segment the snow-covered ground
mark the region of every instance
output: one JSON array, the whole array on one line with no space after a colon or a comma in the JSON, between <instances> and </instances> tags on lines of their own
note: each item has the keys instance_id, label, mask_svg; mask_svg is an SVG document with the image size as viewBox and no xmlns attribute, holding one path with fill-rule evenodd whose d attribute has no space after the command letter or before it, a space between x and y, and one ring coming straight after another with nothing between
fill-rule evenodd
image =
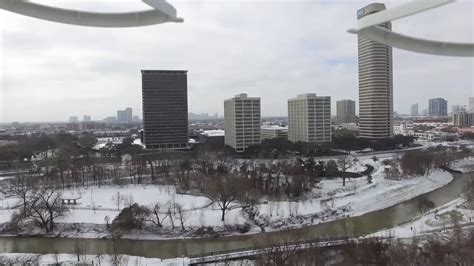
<instances>
[{"instance_id":1,"label":"snow-covered ground","mask_svg":"<svg viewBox=\"0 0 474 266\"><path fill-rule=\"evenodd\" d=\"M451 229L453 224L453 215L459 219L459 224L464 227L467 226L474 226L474 210L466 207L465 199L461 198L458 198L444 205L430 211L420 216L405 224L392 228L383 230L370 235L371 237L378 236L384 237L391 236L402 238L407 238L422 235L436 233Z\"/></svg>"},{"instance_id":2,"label":"snow-covered ground","mask_svg":"<svg viewBox=\"0 0 474 266\"><path fill-rule=\"evenodd\" d=\"M462 172L469 172L474 171L474 157L472 156L463 159L451 165L451 169L458 170Z\"/></svg>"},{"instance_id":3,"label":"snow-covered ground","mask_svg":"<svg viewBox=\"0 0 474 266\"><path fill-rule=\"evenodd\" d=\"M112 255L79 255L79 262L77 254L41 254L19 253L10 253L6 254L0 254L0 265L55 265L59 263L62 265L75 265L79 264L84 265L134 265L139 266L143 265L166 266L189 265L189 258L178 258L162 260L161 259L140 257L124 255L117 255L117 259Z\"/></svg>"},{"instance_id":4,"label":"snow-covered ground","mask_svg":"<svg viewBox=\"0 0 474 266\"><path fill-rule=\"evenodd\" d=\"M407 178L399 180L389 180L385 179L383 159L389 159L398 156L392 154L378 155L379 159L374 161L370 156L358 157L357 161L348 171L358 172L366 170L366 163L374 167L372 183L368 183L367 177L347 179L345 187L341 178L323 179L313 190L298 201L288 201L283 199L279 201L266 200L256 207L259 209L259 219L265 221L266 230L279 230L291 227L298 227L343 218L349 216L357 216L370 212L386 208L449 184L453 177L448 173L438 169L426 177L421 176ZM185 226L194 229L204 226L211 226L221 230L225 224L221 221L221 211L216 203L212 203L208 198L202 196L178 194L173 186L149 185L127 185L121 186L90 187L85 189L69 189L62 191L63 198L77 198L79 204L73 205L66 216L57 218L57 222L64 224L73 224L80 223L92 225L102 225L113 220L124 206L134 203L151 207L158 203L163 206L174 203L181 204L186 211ZM8 208L18 205L19 199L8 197L0 195L0 223L6 223L14 211ZM241 225L252 222L247 220L238 205L234 204L231 209L226 212L225 225ZM171 227L171 219L165 219L164 226ZM143 238L162 238L166 236L144 236L137 236ZM255 227L249 232L258 232L259 228ZM179 222L175 219L175 225Z\"/></svg>"},{"instance_id":5,"label":"snow-covered ground","mask_svg":"<svg viewBox=\"0 0 474 266\"><path fill-rule=\"evenodd\" d=\"M366 213L379 210L384 209L441 187L451 182L453 178L451 174L440 170L437 170L427 177L415 177L405 180L396 181L383 179L381 167L373 174L372 184L369 184L366 178L359 178L346 180L346 186L343 187L341 178L323 180L319 185L320 188L315 189L306 199L299 202L270 202L265 205L260 205L260 211L262 215L266 215L270 221L276 224L284 224L288 226L301 226L301 224L316 224L323 221L328 221L350 216L359 216ZM299 216L304 219L291 219Z\"/></svg>"}]
</instances>

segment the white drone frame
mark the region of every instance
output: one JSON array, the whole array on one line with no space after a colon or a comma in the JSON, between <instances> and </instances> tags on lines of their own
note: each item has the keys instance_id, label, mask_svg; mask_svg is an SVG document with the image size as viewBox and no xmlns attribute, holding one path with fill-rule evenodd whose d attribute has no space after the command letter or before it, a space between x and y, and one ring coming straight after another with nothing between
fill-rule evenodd
<instances>
[{"instance_id":1,"label":"white drone frame","mask_svg":"<svg viewBox=\"0 0 474 266\"><path fill-rule=\"evenodd\" d=\"M146 4L152 7L152 10L121 13L106 13L90 12L53 7L32 2L28 0L0 0L0 9L35 18L62 23L75 25L95 27L132 27L145 26L169 22L183 22L182 18L177 17L177 13L174 7L164 0L141 0Z\"/></svg>"},{"instance_id":2,"label":"white drone frame","mask_svg":"<svg viewBox=\"0 0 474 266\"><path fill-rule=\"evenodd\" d=\"M385 28L376 25L378 25L405 17L412 15L450 3L454 2L454 0L420 0L412 2L390 9L385 10L363 17L358 20L356 29L349 29L348 32L360 35L364 37L383 44L393 47L414 52L436 55L467 57L474 57L474 43L463 43L445 42L422 39L399 34Z\"/></svg>"}]
</instances>

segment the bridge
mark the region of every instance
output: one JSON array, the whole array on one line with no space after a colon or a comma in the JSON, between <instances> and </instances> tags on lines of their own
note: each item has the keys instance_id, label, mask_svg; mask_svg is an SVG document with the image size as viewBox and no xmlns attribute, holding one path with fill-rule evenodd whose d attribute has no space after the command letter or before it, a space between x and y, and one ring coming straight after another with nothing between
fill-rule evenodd
<instances>
[{"instance_id":1,"label":"bridge","mask_svg":"<svg viewBox=\"0 0 474 266\"><path fill-rule=\"evenodd\" d=\"M259 255L270 253L287 251L296 252L317 247L332 247L344 245L351 241L358 241L358 238L336 237L338 238L316 239L290 242L272 245L268 245L233 249L214 252L203 253L189 256L190 260L189 265L199 265L209 263L223 262L235 260L248 259L252 259ZM389 239L389 237L383 238L371 238L373 239ZM366 239L371 239L369 238L363 238Z\"/></svg>"}]
</instances>

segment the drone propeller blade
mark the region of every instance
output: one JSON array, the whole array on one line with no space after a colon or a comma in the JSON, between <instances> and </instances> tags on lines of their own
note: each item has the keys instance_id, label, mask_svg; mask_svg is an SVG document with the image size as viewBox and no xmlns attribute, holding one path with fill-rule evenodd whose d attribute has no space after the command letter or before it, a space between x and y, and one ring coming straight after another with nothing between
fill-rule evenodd
<instances>
[{"instance_id":1,"label":"drone propeller blade","mask_svg":"<svg viewBox=\"0 0 474 266\"><path fill-rule=\"evenodd\" d=\"M454 0L420 0L411 2L389 9L378 12L362 18L358 20L357 26L355 29L351 29L350 33L354 33L366 28L384 23L395 20L415 14L431 9L454 2Z\"/></svg>"}]
</instances>

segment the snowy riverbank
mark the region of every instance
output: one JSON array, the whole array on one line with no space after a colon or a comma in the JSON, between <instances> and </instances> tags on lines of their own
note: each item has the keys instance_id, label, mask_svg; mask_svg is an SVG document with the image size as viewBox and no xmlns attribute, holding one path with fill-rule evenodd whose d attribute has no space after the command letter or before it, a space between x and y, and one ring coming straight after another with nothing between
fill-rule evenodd
<instances>
[{"instance_id":1,"label":"snowy riverbank","mask_svg":"<svg viewBox=\"0 0 474 266\"><path fill-rule=\"evenodd\" d=\"M134 265L139 266L143 265L164 266L185 265L189 265L189 258L179 258L163 260L155 258L150 258L122 255L116 255L118 256L99 254L95 255L57 254L40 254L18 253L10 253L8 254L0 254L0 265L55 265L59 264L64 265L82 265L80 264L89 265Z\"/></svg>"},{"instance_id":2,"label":"snowy riverbank","mask_svg":"<svg viewBox=\"0 0 474 266\"><path fill-rule=\"evenodd\" d=\"M262 222L259 227L246 218L239 204L235 204L226 213L225 224L221 220L221 209L207 197L177 193L173 186L150 185L137 185L131 184L123 186L90 187L85 189L68 189L61 192L68 198L78 198L78 204L72 206L66 215L56 219L57 229L51 236L99 238L109 235L106 224L114 219L123 207L135 202L150 207L157 203L163 206L170 204L181 204L186 211L186 217L184 222L185 230L177 226L173 229L170 219L164 219L162 229L148 224L143 230L126 233L123 237L138 239L155 239L188 238L249 233L257 233L262 230L273 231L301 227L363 214L387 208L444 186L454 178L448 173L441 170L435 170L428 177L421 176L392 180L385 179L385 165L379 161L367 158L361 160L348 170L356 172L364 170L366 163L374 167L371 183L365 178L347 179L344 187L342 178L322 179L313 190L297 201L277 201L267 200L256 206L258 210L257 219ZM0 223L7 223L15 210L10 208L18 205L19 198L7 197L1 200ZM20 231L21 235L45 235L39 228L27 228ZM15 234L4 230L3 234Z\"/></svg>"},{"instance_id":3,"label":"snowy riverbank","mask_svg":"<svg viewBox=\"0 0 474 266\"><path fill-rule=\"evenodd\" d=\"M466 200L460 197L428 212L422 215L417 217L411 221L393 228L383 230L370 235L368 237L386 237L391 236L399 238L409 238L414 236L418 236L442 233L446 231L452 230L453 223L453 219L456 219L461 227L474 227L474 210L467 207L466 204Z\"/></svg>"}]
</instances>

